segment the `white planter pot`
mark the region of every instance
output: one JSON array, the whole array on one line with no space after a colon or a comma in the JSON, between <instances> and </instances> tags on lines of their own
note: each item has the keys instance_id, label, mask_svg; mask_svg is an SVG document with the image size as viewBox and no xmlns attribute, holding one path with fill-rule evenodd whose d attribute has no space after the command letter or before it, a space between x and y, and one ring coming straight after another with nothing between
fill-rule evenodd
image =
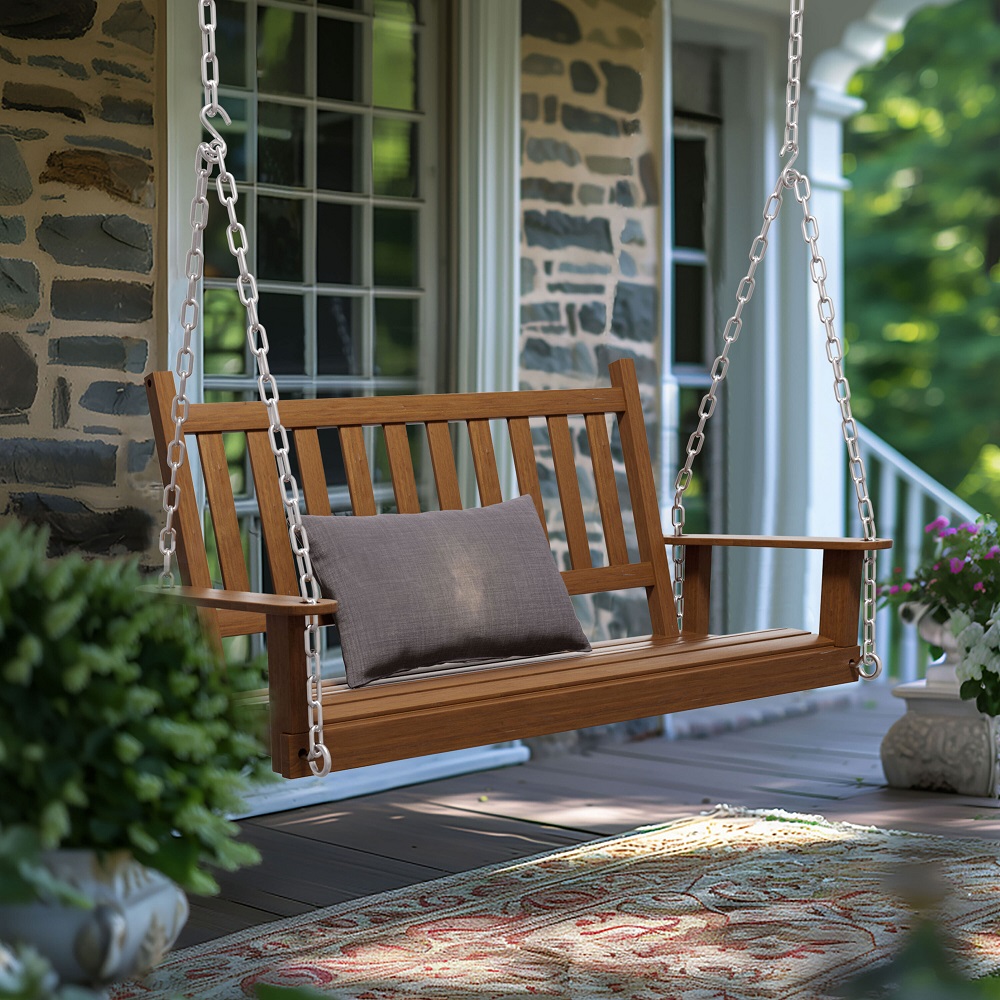
<instances>
[{"instance_id":1,"label":"white planter pot","mask_svg":"<svg viewBox=\"0 0 1000 1000\"><path fill-rule=\"evenodd\" d=\"M927 688L934 691L959 693L959 685L956 669L961 661L957 640L951 629L950 622L936 622L928 605L911 602L900 606L899 611L900 617L904 622L915 624L919 635L928 643L943 650L944 655L929 665L926 672Z\"/></svg>"},{"instance_id":2,"label":"white planter pot","mask_svg":"<svg viewBox=\"0 0 1000 1000\"><path fill-rule=\"evenodd\" d=\"M30 944L48 958L63 982L95 986L142 975L161 961L187 920L188 906L184 892L165 876L136 862L128 852L115 852L100 858L95 852L84 850L59 850L45 855L46 865L54 875L95 901L92 910L39 903L0 907L0 940L13 944Z\"/></svg>"}]
</instances>

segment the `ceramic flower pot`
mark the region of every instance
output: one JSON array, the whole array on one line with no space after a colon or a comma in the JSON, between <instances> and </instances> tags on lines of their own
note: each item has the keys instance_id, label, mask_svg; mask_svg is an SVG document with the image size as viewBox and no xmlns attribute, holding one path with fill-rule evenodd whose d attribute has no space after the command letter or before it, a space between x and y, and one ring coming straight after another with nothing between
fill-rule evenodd
<instances>
[{"instance_id":1,"label":"ceramic flower pot","mask_svg":"<svg viewBox=\"0 0 1000 1000\"><path fill-rule=\"evenodd\" d=\"M931 608L927 605L915 602L900 605L899 614L902 621L909 624L915 624L920 637L930 644L943 650L943 656L928 666L926 675L928 689L958 693L959 684L955 669L961 661L957 639L953 634L949 622L938 622L931 613Z\"/></svg>"},{"instance_id":2,"label":"ceramic flower pot","mask_svg":"<svg viewBox=\"0 0 1000 1000\"><path fill-rule=\"evenodd\" d=\"M98 986L126 978L140 976L158 964L177 937L188 917L188 903L182 890L162 874L137 863L128 852L117 852L101 857L89 850L61 850L48 853L44 860L51 873L95 901L91 910L44 903L0 906L0 941L31 945L49 959L62 982Z\"/></svg>"}]
</instances>

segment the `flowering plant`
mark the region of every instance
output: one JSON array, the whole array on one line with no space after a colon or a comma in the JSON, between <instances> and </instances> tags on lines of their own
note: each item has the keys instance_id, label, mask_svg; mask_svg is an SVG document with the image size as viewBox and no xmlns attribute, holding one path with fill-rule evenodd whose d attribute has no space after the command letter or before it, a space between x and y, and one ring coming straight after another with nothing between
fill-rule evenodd
<instances>
[{"instance_id":1,"label":"flowering plant","mask_svg":"<svg viewBox=\"0 0 1000 1000\"><path fill-rule=\"evenodd\" d=\"M1000 604L993 607L990 618L984 623L975 620L962 610L953 612L950 623L956 637L961 660L955 670L960 683L960 693L963 699L975 699L977 707L980 711L993 716L1000 714Z\"/></svg>"},{"instance_id":2,"label":"flowering plant","mask_svg":"<svg viewBox=\"0 0 1000 1000\"><path fill-rule=\"evenodd\" d=\"M956 610L963 610L972 621L984 624L992 617L995 605L1000 604L1000 535L996 522L982 516L977 523L964 522L955 527L942 515L925 526L925 533L934 536L933 553L908 577L897 567L891 579L882 584L880 592L884 605L896 607L912 602L928 606L935 619L940 622L948 621Z\"/></svg>"}]
</instances>

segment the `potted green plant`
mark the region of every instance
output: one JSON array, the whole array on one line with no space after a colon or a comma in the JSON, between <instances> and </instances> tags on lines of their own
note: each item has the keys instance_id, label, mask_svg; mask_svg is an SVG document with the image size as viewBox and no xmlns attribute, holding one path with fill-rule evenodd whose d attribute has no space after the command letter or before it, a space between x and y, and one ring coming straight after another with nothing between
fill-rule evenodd
<instances>
[{"instance_id":1,"label":"potted green plant","mask_svg":"<svg viewBox=\"0 0 1000 1000\"><path fill-rule=\"evenodd\" d=\"M0 830L25 829L33 832L50 873L95 901L90 910L69 907L54 899L17 900L16 893L0 906L0 940L34 945L47 955L63 982L98 983L137 974L157 962L182 927L188 909L181 889L205 893L218 889L210 868L231 869L260 860L255 848L237 840L238 828L225 815L240 809L241 797L263 757L249 712L239 695L260 685L259 669L251 665L225 664L201 632L195 615L149 586L135 561L87 560L75 555L46 559L46 532L11 523L0 532Z\"/></svg>"}]
</instances>

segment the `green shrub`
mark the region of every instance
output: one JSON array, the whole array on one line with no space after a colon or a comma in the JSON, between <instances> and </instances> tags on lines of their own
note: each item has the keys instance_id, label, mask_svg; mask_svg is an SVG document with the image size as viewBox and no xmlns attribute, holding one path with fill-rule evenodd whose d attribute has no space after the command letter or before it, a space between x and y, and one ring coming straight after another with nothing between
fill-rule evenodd
<instances>
[{"instance_id":1,"label":"green shrub","mask_svg":"<svg viewBox=\"0 0 1000 1000\"><path fill-rule=\"evenodd\" d=\"M214 892L218 887L205 865L231 869L260 860L254 847L237 841L238 827L224 816L239 809L250 773L260 764L261 748L239 694L260 686L259 669L237 664L226 667L202 634L196 616L167 596L144 589L146 581L134 562L85 560L77 556L46 560L46 532L13 523L0 531L0 812L0 827L29 826L38 832L42 846L130 850L136 858L194 892Z\"/></svg>"}]
</instances>

